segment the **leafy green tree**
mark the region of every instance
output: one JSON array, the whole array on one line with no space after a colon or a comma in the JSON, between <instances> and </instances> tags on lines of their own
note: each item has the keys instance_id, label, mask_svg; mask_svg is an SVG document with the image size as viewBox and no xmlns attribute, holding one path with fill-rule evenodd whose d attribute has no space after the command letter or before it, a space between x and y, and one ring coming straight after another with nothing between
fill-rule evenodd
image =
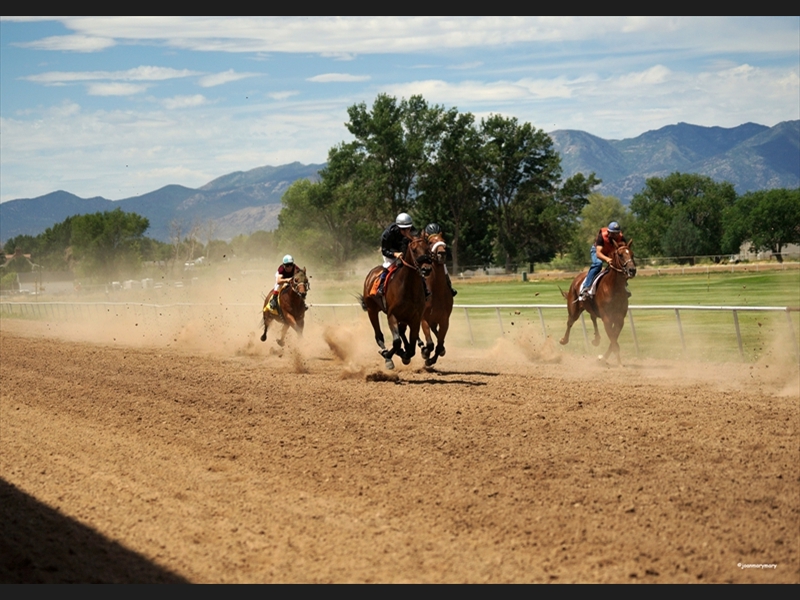
<instances>
[{"instance_id":1,"label":"leafy green tree","mask_svg":"<svg viewBox=\"0 0 800 600\"><path fill-rule=\"evenodd\" d=\"M728 208L724 215L724 248L726 252L737 253L742 244L749 240L753 251L770 250L781 263L783 259L781 250L788 244L800 244L800 188L796 189L777 189L752 192L741 196L734 205Z\"/></svg>"},{"instance_id":2,"label":"leafy green tree","mask_svg":"<svg viewBox=\"0 0 800 600\"><path fill-rule=\"evenodd\" d=\"M677 258L678 262L694 264L694 257L702 253L703 243L701 230L693 224L688 215L680 210L675 216L662 237L662 247L664 255Z\"/></svg>"},{"instance_id":3,"label":"leafy green tree","mask_svg":"<svg viewBox=\"0 0 800 600\"><path fill-rule=\"evenodd\" d=\"M417 95L400 101L386 94L379 94L370 111L363 102L348 108L349 119L346 126L355 139L348 149L361 155L361 160L356 161L359 165L360 188L374 204L383 224L400 212L412 210L417 196L420 173L428 158L431 136L438 124L438 115L442 109L429 106L422 96Z\"/></svg>"},{"instance_id":4,"label":"leafy green tree","mask_svg":"<svg viewBox=\"0 0 800 600\"><path fill-rule=\"evenodd\" d=\"M718 255L723 253L723 226L722 215L727 208L733 205L736 199L736 194L732 184L728 182L717 182L703 175L674 173L665 178L654 177L647 180L644 189L632 198L630 208L636 219L633 234L644 253L651 256L662 256L664 251L664 236L678 214L683 214L700 232L701 238L696 250L699 255Z\"/></svg>"},{"instance_id":5,"label":"leafy green tree","mask_svg":"<svg viewBox=\"0 0 800 600\"><path fill-rule=\"evenodd\" d=\"M460 113L454 108L440 114L439 127L434 128L433 146L437 149L423 170L420 185L421 192L415 213L421 226L431 222L439 223L447 234L448 246L452 254L453 272L459 272L463 254L465 261L484 264L491 259L491 243L487 243L488 232L486 208L482 203L481 186L483 178L483 141L475 125L474 116L470 113Z\"/></svg>"},{"instance_id":6,"label":"leafy green tree","mask_svg":"<svg viewBox=\"0 0 800 600\"><path fill-rule=\"evenodd\" d=\"M72 218L72 246L75 256L80 262L81 272L107 281L116 278L122 273L137 271L141 258L140 248L143 235L149 226L149 220L134 213L126 213L118 208L112 211L76 216Z\"/></svg>"},{"instance_id":7,"label":"leafy green tree","mask_svg":"<svg viewBox=\"0 0 800 600\"><path fill-rule=\"evenodd\" d=\"M481 133L484 138L484 173L483 198L492 213L497 235L497 243L509 271L516 257L524 257L530 262L554 256L547 225L541 221L551 221L557 214L545 214L544 210L556 196L561 173L560 158L553 146L551 138L541 130L537 130L529 123L519 124L516 118L508 118L498 115L492 115L481 122Z\"/></svg>"}]
</instances>

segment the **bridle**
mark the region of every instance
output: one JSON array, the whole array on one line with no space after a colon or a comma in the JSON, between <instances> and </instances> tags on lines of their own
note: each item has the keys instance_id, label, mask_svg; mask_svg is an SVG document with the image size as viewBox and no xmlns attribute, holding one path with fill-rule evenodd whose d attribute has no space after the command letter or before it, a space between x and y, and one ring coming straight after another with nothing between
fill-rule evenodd
<instances>
[{"instance_id":1,"label":"bridle","mask_svg":"<svg viewBox=\"0 0 800 600\"><path fill-rule=\"evenodd\" d=\"M401 259L402 264L417 271L423 278L430 274L432 261L430 255L427 253L421 254L418 258L412 251L412 247L419 245L421 243L425 243L427 246L427 241L421 238L415 238L411 240L405 253L411 255L411 262L407 261L404 255Z\"/></svg>"},{"instance_id":2,"label":"bridle","mask_svg":"<svg viewBox=\"0 0 800 600\"><path fill-rule=\"evenodd\" d=\"M438 264L444 264L446 261L446 244L441 234L434 234L428 237L428 242L430 245L430 251L433 258Z\"/></svg>"},{"instance_id":3,"label":"bridle","mask_svg":"<svg viewBox=\"0 0 800 600\"><path fill-rule=\"evenodd\" d=\"M636 271L636 264L627 244L621 244L615 248L614 255L615 260L609 263L609 268L622 274L627 279L635 277ZM623 263L622 255L625 250L628 250L628 257ZM621 263L620 267L614 264L614 263Z\"/></svg>"},{"instance_id":4,"label":"bridle","mask_svg":"<svg viewBox=\"0 0 800 600\"><path fill-rule=\"evenodd\" d=\"M310 284L306 276L303 281L298 281L299 274L304 274L304 271L300 270L293 276L291 286L292 291L298 295L302 298L305 299L308 292L310 288ZM300 289L302 286L302 292Z\"/></svg>"}]
</instances>

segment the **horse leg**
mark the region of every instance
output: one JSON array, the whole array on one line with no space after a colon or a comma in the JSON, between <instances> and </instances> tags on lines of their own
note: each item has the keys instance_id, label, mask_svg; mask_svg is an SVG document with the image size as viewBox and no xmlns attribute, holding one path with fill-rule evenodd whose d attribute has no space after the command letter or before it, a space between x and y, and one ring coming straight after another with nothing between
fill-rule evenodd
<instances>
[{"instance_id":1,"label":"horse leg","mask_svg":"<svg viewBox=\"0 0 800 600\"><path fill-rule=\"evenodd\" d=\"M263 322L264 331L263 332L260 339L263 342L265 342L267 338L267 333L270 319L268 317L265 312Z\"/></svg>"},{"instance_id":2,"label":"horse leg","mask_svg":"<svg viewBox=\"0 0 800 600\"><path fill-rule=\"evenodd\" d=\"M282 348L285 344L285 336L287 331L289 327L288 323L284 322L282 328L280 337L277 341L278 345Z\"/></svg>"},{"instance_id":3,"label":"horse leg","mask_svg":"<svg viewBox=\"0 0 800 600\"><path fill-rule=\"evenodd\" d=\"M428 361L433 350L434 346L431 335L431 329L435 330L435 326L431 327L427 321L423 320L421 324L423 335L425 338L425 342L423 342L421 336L417 343L421 349L421 352L426 361L426 365L428 365Z\"/></svg>"},{"instance_id":4,"label":"horse leg","mask_svg":"<svg viewBox=\"0 0 800 600\"><path fill-rule=\"evenodd\" d=\"M571 329L574 324L577 320L580 314L584 309L576 304L568 305L568 317L566 330L564 335L559 342L561 345L565 345L569 343Z\"/></svg>"},{"instance_id":5,"label":"horse leg","mask_svg":"<svg viewBox=\"0 0 800 600\"><path fill-rule=\"evenodd\" d=\"M402 361L404 365L408 365L416 352L416 345L419 338L419 333L420 323L409 325L409 330L410 332L409 339L406 344L405 351L402 356Z\"/></svg>"},{"instance_id":6,"label":"horse leg","mask_svg":"<svg viewBox=\"0 0 800 600\"><path fill-rule=\"evenodd\" d=\"M618 366L622 366L621 360L620 349L618 338L625 320L616 321L618 320L609 319L608 321L604 320L604 326L610 342L606 353L602 356L602 360L607 361L612 353L616 354Z\"/></svg>"},{"instance_id":7,"label":"horse leg","mask_svg":"<svg viewBox=\"0 0 800 600\"><path fill-rule=\"evenodd\" d=\"M394 368L394 364L391 357L396 354L404 358L404 354L402 350L402 341L397 320L395 316L389 316L387 319L392 335L392 348L389 350L384 349L381 353L386 362L385 367L390 370Z\"/></svg>"},{"instance_id":8,"label":"horse leg","mask_svg":"<svg viewBox=\"0 0 800 600\"><path fill-rule=\"evenodd\" d=\"M600 342L600 336L598 327L597 322L597 317L594 313L590 313L593 326L594 330L594 337L591 343L595 346L598 346ZM604 324L605 327L605 321Z\"/></svg>"},{"instance_id":9,"label":"horse leg","mask_svg":"<svg viewBox=\"0 0 800 600\"><path fill-rule=\"evenodd\" d=\"M444 345L446 334L449 328L449 321L446 317L445 319L438 328L434 328L434 333L437 338L436 350L431 363L434 364L439 356L444 356L446 352L445 345Z\"/></svg>"}]
</instances>

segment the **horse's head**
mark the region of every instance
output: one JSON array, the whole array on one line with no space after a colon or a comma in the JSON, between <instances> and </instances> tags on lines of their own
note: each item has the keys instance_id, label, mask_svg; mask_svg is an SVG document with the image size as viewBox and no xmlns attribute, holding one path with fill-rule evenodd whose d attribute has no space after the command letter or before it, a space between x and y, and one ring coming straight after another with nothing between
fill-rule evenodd
<instances>
[{"instance_id":1,"label":"horse's head","mask_svg":"<svg viewBox=\"0 0 800 600\"><path fill-rule=\"evenodd\" d=\"M292 280L292 290L304 299L305 299L310 287L310 283L306 273L306 268L297 268Z\"/></svg>"},{"instance_id":2,"label":"horse's head","mask_svg":"<svg viewBox=\"0 0 800 600\"><path fill-rule=\"evenodd\" d=\"M446 243L442 234L438 233L427 236L431 255L433 260L440 264L445 264L447 247Z\"/></svg>"},{"instance_id":3,"label":"horse's head","mask_svg":"<svg viewBox=\"0 0 800 600\"><path fill-rule=\"evenodd\" d=\"M628 244L615 242L615 249L612 256L613 260L612 265L615 269L620 272L628 279L635 277L637 269L633 252L631 248L632 244L632 240L627 243Z\"/></svg>"},{"instance_id":4,"label":"horse's head","mask_svg":"<svg viewBox=\"0 0 800 600\"><path fill-rule=\"evenodd\" d=\"M406 252L406 263L419 270L423 277L427 277L432 271L429 241L422 237L414 237L409 242Z\"/></svg>"}]
</instances>

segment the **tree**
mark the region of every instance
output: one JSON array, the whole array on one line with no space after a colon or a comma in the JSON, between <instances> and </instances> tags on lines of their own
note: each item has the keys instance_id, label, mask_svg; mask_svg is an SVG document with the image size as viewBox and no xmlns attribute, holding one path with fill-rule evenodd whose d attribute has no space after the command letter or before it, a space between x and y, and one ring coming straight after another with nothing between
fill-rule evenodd
<instances>
[{"instance_id":1,"label":"tree","mask_svg":"<svg viewBox=\"0 0 800 600\"><path fill-rule=\"evenodd\" d=\"M88 274L93 274L107 281L116 278L121 272L137 270L141 259L140 244L144 233L150 225L148 219L134 213L126 213L118 208L116 210L72 217L72 233L71 242L75 256L80 261L81 270Z\"/></svg>"},{"instance_id":2,"label":"tree","mask_svg":"<svg viewBox=\"0 0 800 600\"><path fill-rule=\"evenodd\" d=\"M800 188L791 190L787 189L775 189L748 193L739 198L734 205L728 208L724 215L724 248L726 252L737 253L742 243L749 240L753 251L769 250L775 255L778 261L782 262L782 250L787 244L800 243Z\"/></svg>"},{"instance_id":3,"label":"tree","mask_svg":"<svg viewBox=\"0 0 800 600\"><path fill-rule=\"evenodd\" d=\"M413 210L418 190L420 172L428 158L431 136L435 129L441 108L429 106L422 96L416 95L398 102L396 98L380 93L374 102L371 111L362 103L349 107L347 129L356 139L347 149L361 155L358 161L360 186L378 210L382 224L400 212Z\"/></svg>"},{"instance_id":4,"label":"tree","mask_svg":"<svg viewBox=\"0 0 800 600\"><path fill-rule=\"evenodd\" d=\"M529 123L519 124L516 118L508 118L497 115L492 115L481 122L481 133L484 138L484 159L483 200L493 213L498 245L504 255L506 269L510 270L513 262L520 255L531 261L555 254L546 239L548 232L544 230L544 225L537 217L542 215L545 207L555 198L561 173L560 159L549 136L541 130L537 130Z\"/></svg>"},{"instance_id":5,"label":"tree","mask_svg":"<svg viewBox=\"0 0 800 600\"><path fill-rule=\"evenodd\" d=\"M634 234L640 247L646 255L662 256L664 251L664 236L678 215L683 214L693 226L697 228L702 236L696 250L699 255L716 255L723 254L723 212L735 202L736 194L732 184L728 182L716 182L708 177L695 174L682 174L676 172L665 178L654 177L647 180L644 189L632 198L630 208L636 218Z\"/></svg>"},{"instance_id":6,"label":"tree","mask_svg":"<svg viewBox=\"0 0 800 600\"><path fill-rule=\"evenodd\" d=\"M423 170L420 185L421 194L416 211L421 223L438 222L448 234L448 246L452 254L453 272L459 271L462 248L467 261L487 262L491 256L491 244L486 242L488 232L485 207L481 204L481 187L483 172L483 141L475 126L474 117L471 113L459 113L455 108L440 114L440 125L435 130L433 144L436 150Z\"/></svg>"}]
</instances>

